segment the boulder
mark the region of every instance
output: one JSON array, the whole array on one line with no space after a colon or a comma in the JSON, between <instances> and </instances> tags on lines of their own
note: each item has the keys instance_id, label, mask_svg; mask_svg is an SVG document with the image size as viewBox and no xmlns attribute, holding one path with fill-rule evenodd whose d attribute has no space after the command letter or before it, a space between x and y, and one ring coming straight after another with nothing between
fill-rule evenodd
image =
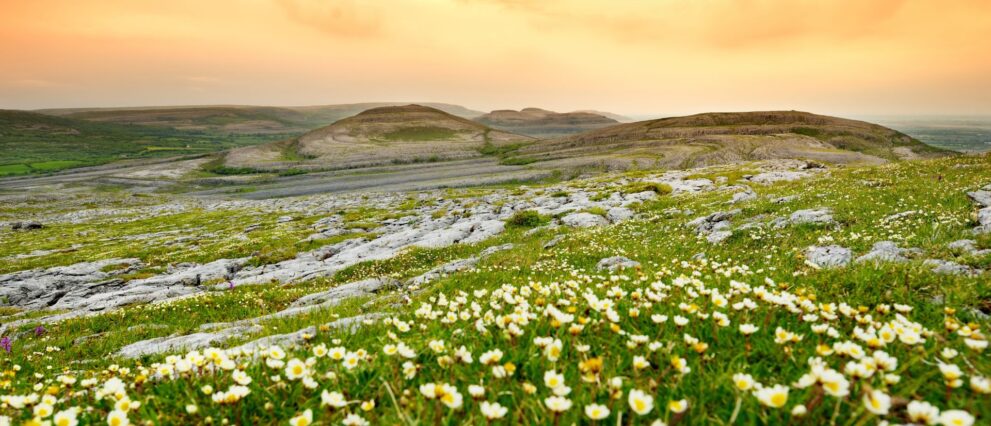
<instances>
[{"instance_id":1,"label":"boulder","mask_svg":"<svg viewBox=\"0 0 991 426\"><path fill-rule=\"evenodd\" d=\"M753 200L757 198L757 194L753 191L748 189L740 192L734 193L729 203L734 204Z\"/></svg>"},{"instance_id":2,"label":"boulder","mask_svg":"<svg viewBox=\"0 0 991 426\"><path fill-rule=\"evenodd\" d=\"M832 215L832 211L827 208L821 208L817 209L806 209L793 212L784 223L778 220L775 226L781 228L786 224L799 225L803 224L822 225L832 225L836 223Z\"/></svg>"},{"instance_id":3,"label":"boulder","mask_svg":"<svg viewBox=\"0 0 991 426\"><path fill-rule=\"evenodd\" d=\"M811 246L805 252L806 263L816 268L829 268L842 267L848 265L852 258L852 253L849 249L836 245L828 246Z\"/></svg>"},{"instance_id":4,"label":"boulder","mask_svg":"<svg viewBox=\"0 0 991 426\"><path fill-rule=\"evenodd\" d=\"M856 259L857 263L871 262L878 263L886 262L901 263L909 261L909 256L920 255L922 251L916 248L900 248L895 242L889 241L882 241L874 244L870 252Z\"/></svg>"},{"instance_id":5,"label":"boulder","mask_svg":"<svg viewBox=\"0 0 991 426\"><path fill-rule=\"evenodd\" d=\"M608 210L606 217L610 222L615 223L631 219L635 215L633 211L627 208L621 207L615 207Z\"/></svg>"},{"instance_id":6,"label":"boulder","mask_svg":"<svg viewBox=\"0 0 991 426\"><path fill-rule=\"evenodd\" d=\"M640 267L640 263L625 257L620 256L611 257L602 259L596 264L596 269L612 271L624 269L634 269Z\"/></svg>"},{"instance_id":7,"label":"boulder","mask_svg":"<svg viewBox=\"0 0 991 426\"><path fill-rule=\"evenodd\" d=\"M966 193L973 201L982 207L991 207L991 184L979 190Z\"/></svg>"},{"instance_id":8,"label":"boulder","mask_svg":"<svg viewBox=\"0 0 991 426\"><path fill-rule=\"evenodd\" d=\"M568 226L577 228L599 226L603 226L609 223L607 219L599 215L583 212L579 213L572 213L561 218L562 223Z\"/></svg>"},{"instance_id":9,"label":"boulder","mask_svg":"<svg viewBox=\"0 0 991 426\"><path fill-rule=\"evenodd\" d=\"M955 262L937 259L929 259L924 262L924 265L931 267L931 271L936 274L955 275L962 275L973 276L981 273L981 271Z\"/></svg>"}]
</instances>

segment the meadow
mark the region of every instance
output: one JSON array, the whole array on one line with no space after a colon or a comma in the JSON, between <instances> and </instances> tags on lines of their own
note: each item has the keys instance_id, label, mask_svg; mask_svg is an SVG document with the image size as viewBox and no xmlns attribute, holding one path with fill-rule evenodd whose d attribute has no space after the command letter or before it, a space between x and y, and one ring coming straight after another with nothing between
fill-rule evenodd
<instances>
[{"instance_id":1,"label":"meadow","mask_svg":"<svg viewBox=\"0 0 991 426\"><path fill-rule=\"evenodd\" d=\"M503 234L480 243L406 251L390 259L360 263L328 277L291 284L267 284L217 290L160 304L142 305L56 322L25 322L0 340L1 414L17 422L40 424L330 424L648 424L920 424L971 425L991 420L991 358L987 354L991 288L987 275L938 275L922 262L924 258L950 259L975 269L991 269L991 255L971 255L948 249L948 243L968 237L980 248L991 248L990 235L973 236L975 205L964 194L991 183L991 157L986 155L861 167L836 167L806 180L752 186L759 198L738 205L737 224L752 223L719 244L709 243L685 223L726 208L737 187L696 194L666 194L636 206L637 218L615 225L582 229L540 227L548 219L514 221ZM224 245L246 225L275 214L247 211L221 214L193 211L140 220L54 224L33 235L5 233L5 256L79 242L86 247L70 253L34 256L5 270L56 265L111 256L135 256L160 268L171 262L256 254L264 248L291 245L317 217L301 219L300 225L262 227L246 239ZM261 329L236 337L222 347L126 359L114 355L119 348L144 339L193 332L204 324L248 319L280 311L300 297L362 279L384 277L406 280L442 264L511 242L514 248L486 256L474 269L450 274L430 283L348 300L332 308L260 322ZM839 244L861 254L884 240L920 249L923 254L903 263L855 263L843 268L821 268L807 262L804 253L812 245ZM185 227L209 227L214 238L191 250L161 250L100 239ZM650 170L556 183L549 191L616 191ZM768 220L798 210L822 207L832 208L837 224L770 227ZM700 169L697 175L733 184L749 171L747 164ZM343 214L365 232L396 212L354 209ZM254 345L251 350L229 350L239 344L302 329L298 345ZM515 188L449 189L446 197L469 199L518 192ZM90 193L94 205L105 199L121 205L156 204L164 199L133 199L114 193ZM597 269L599 260L615 256L627 257L640 265L613 270ZM10 311L1 321L40 317L47 313ZM559 234L563 238L550 248L544 245ZM29 208L45 210L44 201Z\"/></svg>"}]
</instances>

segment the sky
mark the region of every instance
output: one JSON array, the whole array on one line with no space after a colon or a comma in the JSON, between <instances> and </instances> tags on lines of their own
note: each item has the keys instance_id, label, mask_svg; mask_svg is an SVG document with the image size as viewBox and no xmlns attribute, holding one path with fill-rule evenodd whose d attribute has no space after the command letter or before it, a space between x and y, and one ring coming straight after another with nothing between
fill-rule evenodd
<instances>
[{"instance_id":1,"label":"sky","mask_svg":"<svg viewBox=\"0 0 991 426\"><path fill-rule=\"evenodd\" d=\"M263 0L23 0L0 0L0 108L92 107L213 104L314 105L377 101L448 102L483 111L534 106L561 111L593 109L632 115L792 109L846 116L896 114L991 115L991 0Z\"/></svg>"}]
</instances>

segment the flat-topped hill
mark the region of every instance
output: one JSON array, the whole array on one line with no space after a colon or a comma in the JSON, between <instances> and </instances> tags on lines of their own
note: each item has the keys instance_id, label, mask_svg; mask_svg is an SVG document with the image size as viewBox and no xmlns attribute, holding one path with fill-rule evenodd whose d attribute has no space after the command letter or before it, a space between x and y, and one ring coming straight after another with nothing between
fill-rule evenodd
<instances>
[{"instance_id":1,"label":"flat-topped hill","mask_svg":"<svg viewBox=\"0 0 991 426\"><path fill-rule=\"evenodd\" d=\"M483 125L428 106L406 105L373 108L290 140L236 150L227 155L226 164L232 167L279 167L287 162L295 162L307 166L326 168L338 168L391 163L430 161L471 157L481 155L480 150L487 145L496 146L532 140L532 138L492 129Z\"/></svg>"},{"instance_id":2,"label":"flat-topped hill","mask_svg":"<svg viewBox=\"0 0 991 426\"><path fill-rule=\"evenodd\" d=\"M587 112L576 112L560 113L537 108L526 108L520 111L510 110L497 110L476 118L475 121L494 128L537 137L548 137L568 135L618 124L620 122L597 113Z\"/></svg>"},{"instance_id":3,"label":"flat-topped hill","mask_svg":"<svg viewBox=\"0 0 991 426\"><path fill-rule=\"evenodd\" d=\"M937 157L951 152L929 146L903 133L878 125L859 121L795 111L770 111L764 112L710 113L621 124L546 141L523 148L518 153L517 162L546 162L550 164L580 164L627 165L635 161L642 165L682 168L741 161L782 158L801 158L837 163L878 163L891 160Z\"/></svg>"}]
</instances>

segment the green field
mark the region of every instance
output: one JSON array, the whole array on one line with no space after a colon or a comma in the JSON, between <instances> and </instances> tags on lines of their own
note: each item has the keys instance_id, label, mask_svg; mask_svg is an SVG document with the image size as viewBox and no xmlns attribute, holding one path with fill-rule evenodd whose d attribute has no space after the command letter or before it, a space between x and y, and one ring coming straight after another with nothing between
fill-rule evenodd
<instances>
[{"instance_id":1,"label":"green field","mask_svg":"<svg viewBox=\"0 0 991 426\"><path fill-rule=\"evenodd\" d=\"M97 165L119 160L200 154L284 139L292 134L226 134L215 132L198 132L132 125L94 122L51 116L29 112L0 110L0 151L3 155L0 159L0 177L20 175L48 173L76 167Z\"/></svg>"}]
</instances>

